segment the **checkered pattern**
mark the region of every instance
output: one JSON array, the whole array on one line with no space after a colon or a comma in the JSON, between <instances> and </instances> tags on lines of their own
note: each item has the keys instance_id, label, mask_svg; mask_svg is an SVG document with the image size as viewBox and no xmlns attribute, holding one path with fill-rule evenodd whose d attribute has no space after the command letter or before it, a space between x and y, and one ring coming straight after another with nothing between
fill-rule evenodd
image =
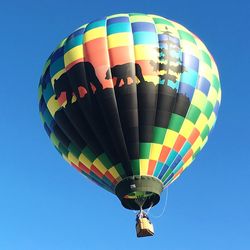
<instances>
[{"instance_id":1,"label":"checkered pattern","mask_svg":"<svg viewBox=\"0 0 250 250\"><path fill-rule=\"evenodd\" d=\"M54 81L77 63L85 61L90 61L94 64L97 76L100 80L104 88L114 88L113 80L104 80L107 68L133 60L142 66L144 79L157 85L162 83L159 76L150 66L149 61L159 61L159 52L155 49L160 47L161 41L164 37L164 31L168 30L171 34L171 39L180 45L181 51L177 56L182 61L185 71L178 75L175 83L170 81L167 83L171 88L176 89L176 93L187 97L191 102L185 117L178 114L178 96L167 127L153 127L153 142L140 142L140 158L131 160L131 166L134 175L145 175L154 176L160 179L166 187L179 177L195 158L198 152L203 148L216 121L221 99L221 90L218 72L215 62L206 47L195 35L179 24L159 16L139 14L118 14L83 25L62 41L48 59L45 65L39 86L39 101L40 115L46 131L55 147L65 160L90 179L110 192L114 192L115 185L126 176L121 163L114 165L104 152L99 155L95 155L88 146L80 148L73 144L66 132L55 120L55 113L66 105L65 95L55 100ZM77 99L74 95L72 102Z\"/></svg>"}]
</instances>

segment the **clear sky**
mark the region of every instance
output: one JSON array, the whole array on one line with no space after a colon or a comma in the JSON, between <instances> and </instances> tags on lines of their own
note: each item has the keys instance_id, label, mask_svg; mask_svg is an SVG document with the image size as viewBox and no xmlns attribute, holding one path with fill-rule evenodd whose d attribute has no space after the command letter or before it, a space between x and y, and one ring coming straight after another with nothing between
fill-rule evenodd
<instances>
[{"instance_id":1,"label":"clear sky","mask_svg":"<svg viewBox=\"0 0 250 250\"><path fill-rule=\"evenodd\" d=\"M250 2L246 0L232 1L217 0L203 1L194 0L184 1L149 0L125 1L106 0L48 1L2 1L0 10L1 38L0 42L1 48L0 121L0 153L1 157L0 170L0 250L126 250L143 249L190 250L250 250L250 137L249 133L250 121L250 84L247 76L250 69L249 37L250 23L249 18ZM154 218L160 214L164 206L165 193L157 209L151 209L151 217L155 226L155 236L150 238L137 239L135 233L135 214L123 208L116 197L92 184L64 161L52 146L43 128L38 112L37 89L40 75L45 61L50 53L61 40L76 28L87 22L100 17L121 12L138 12L158 14L182 24L200 37L204 42L216 60L220 73L222 88L222 103L217 123L204 149L186 172L169 188L168 203L164 215L159 218Z\"/></svg>"}]
</instances>

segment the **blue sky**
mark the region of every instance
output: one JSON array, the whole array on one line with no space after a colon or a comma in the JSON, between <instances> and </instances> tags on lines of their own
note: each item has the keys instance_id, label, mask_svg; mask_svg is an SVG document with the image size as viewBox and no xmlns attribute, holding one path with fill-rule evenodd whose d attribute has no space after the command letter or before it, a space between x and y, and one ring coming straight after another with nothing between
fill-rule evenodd
<instances>
[{"instance_id":1,"label":"blue sky","mask_svg":"<svg viewBox=\"0 0 250 250\"><path fill-rule=\"evenodd\" d=\"M1 33L1 75L0 94L1 114L0 118L1 152L0 179L0 250L107 250L160 249L183 250L250 250L250 208L249 191L250 165L249 140L250 114L249 110L250 88L247 75L250 67L249 53L250 25L249 16L250 2L241 0L234 4L229 1L168 1L160 0L128 1L102 0L84 1L15 1L2 2L0 11ZM134 213L122 208L117 198L91 183L67 164L53 148L42 126L38 113L37 88L43 65L47 57L62 38L81 25L98 17L121 12L138 12L158 14L182 24L199 36L207 46L213 55L219 68L222 86L222 104L219 114L219 118L208 143L192 165L169 189L167 209L162 217L155 218L163 210L165 194L163 194L162 201L157 208L151 210L151 217L155 226L156 235L152 238L136 239Z\"/></svg>"}]
</instances>

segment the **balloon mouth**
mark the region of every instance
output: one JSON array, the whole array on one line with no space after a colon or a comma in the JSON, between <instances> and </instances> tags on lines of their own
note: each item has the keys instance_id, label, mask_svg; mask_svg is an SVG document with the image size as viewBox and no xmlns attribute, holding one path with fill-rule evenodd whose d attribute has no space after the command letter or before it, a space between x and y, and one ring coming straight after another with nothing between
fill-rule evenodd
<instances>
[{"instance_id":1,"label":"balloon mouth","mask_svg":"<svg viewBox=\"0 0 250 250\"><path fill-rule=\"evenodd\" d=\"M146 209L157 204L160 200L160 194L163 190L163 183L158 179L152 176L131 176L124 179L118 183L115 189L116 194L120 200L122 204L126 209L135 210Z\"/></svg>"}]
</instances>

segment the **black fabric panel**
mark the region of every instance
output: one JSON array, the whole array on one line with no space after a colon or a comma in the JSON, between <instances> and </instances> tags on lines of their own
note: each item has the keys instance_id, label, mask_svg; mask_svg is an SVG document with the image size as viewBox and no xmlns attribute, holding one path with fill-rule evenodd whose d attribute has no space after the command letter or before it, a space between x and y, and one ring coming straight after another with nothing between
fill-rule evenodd
<instances>
[{"instance_id":1,"label":"black fabric panel","mask_svg":"<svg viewBox=\"0 0 250 250\"><path fill-rule=\"evenodd\" d=\"M125 85L125 84L121 87L115 89L116 99L119 112L120 121L122 126L123 133L126 144L127 151L130 159L139 159L139 127L138 116L137 95L136 84L132 83L131 85ZM130 71L133 73L132 78L135 79L135 71L134 66L132 63Z\"/></svg>"},{"instance_id":2,"label":"black fabric panel","mask_svg":"<svg viewBox=\"0 0 250 250\"><path fill-rule=\"evenodd\" d=\"M155 86L153 83L145 82L146 83L141 83L137 85L138 110L139 118L139 134L140 142L151 142L152 140L152 136L153 128L155 121L155 117L157 105L157 99L158 85Z\"/></svg>"},{"instance_id":3,"label":"black fabric panel","mask_svg":"<svg viewBox=\"0 0 250 250\"><path fill-rule=\"evenodd\" d=\"M191 102L190 101L188 97L182 94L177 93L179 94L177 94L177 98L174 108L174 113L178 114L184 117L185 117L187 113Z\"/></svg>"},{"instance_id":4,"label":"black fabric panel","mask_svg":"<svg viewBox=\"0 0 250 250\"><path fill-rule=\"evenodd\" d=\"M70 144L70 140L63 132L55 123L53 127L53 132L57 138L60 142L61 143L62 143L67 149Z\"/></svg>"},{"instance_id":5,"label":"black fabric panel","mask_svg":"<svg viewBox=\"0 0 250 250\"><path fill-rule=\"evenodd\" d=\"M100 92L96 91L95 96L97 99L102 112L104 114L104 118L106 125L106 132L110 135L108 147L112 146L115 147L116 153L117 151L117 156L119 160L122 164L127 175L132 175L132 173L129 156L124 138L119 116L118 109L115 97L115 93L113 89L105 89Z\"/></svg>"},{"instance_id":6,"label":"black fabric panel","mask_svg":"<svg viewBox=\"0 0 250 250\"><path fill-rule=\"evenodd\" d=\"M102 148L103 152L105 152L114 164L119 163L119 158L113 144L111 142L109 133L107 133L106 124L102 114L102 112L94 97L91 98L92 93L85 96L85 97L78 100L81 110L92 129L96 137Z\"/></svg>"},{"instance_id":7,"label":"black fabric panel","mask_svg":"<svg viewBox=\"0 0 250 250\"><path fill-rule=\"evenodd\" d=\"M93 131L93 129L88 122L81 109L78 101L71 105L67 105L65 111L67 115L78 132L84 140L93 151L96 155L100 155L105 150L101 146ZM68 83L71 87L73 92L78 100L79 100L85 97L80 94L79 88L84 87L86 91L86 94L92 92L85 76L85 62L80 62L75 65L67 71Z\"/></svg>"},{"instance_id":8,"label":"black fabric panel","mask_svg":"<svg viewBox=\"0 0 250 250\"><path fill-rule=\"evenodd\" d=\"M99 155L100 153L105 152L113 163L115 164L119 162L119 158L115 149L112 143L110 143L110 138L108 132L107 134L106 126L102 112L98 104L90 84L93 84L97 90L96 94L101 89L101 85L95 74L95 70L92 65L88 62L80 62L75 65L69 70L67 72L68 79L68 83L73 91L77 98L77 102L70 105L65 109L76 111L71 116L73 119L74 124L77 124L78 128L81 132L82 137L86 140L87 144ZM85 88L85 95L81 96L79 88Z\"/></svg>"},{"instance_id":9,"label":"black fabric panel","mask_svg":"<svg viewBox=\"0 0 250 250\"><path fill-rule=\"evenodd\" d=\"M69 120L65 113L63 109L59 109L55 114L54 118L57 124L61 126L60 127L64 133L78 148L82 150L86 146L86 142L84 142L77 132L74 127Z\"/></svg>"},{"instance_id":10,"label":"black fabric panel","mask_svg":"<svg viewBox=\"0 0 250 250\"><path fill-rule=\"evenodd\" d=\"M84 141L85 141L88 146L96 155L100 155L103 151L90 126L85 118L82 113L77 103L74 103L65 109L65 114L66 112L67 116L71 122L74 126L76 130Z\"/></svg>"},{"instance_id":11,"label":"black fabric panel","mask_svg":"<svg viewBox=\"0 0 250 250\"><path fill-rule=\"evenodd\" d=\"M160 84L158 87L158 94L157 111L156 115L155 124L158 128L159 127L167 128L169 123L170 118L174 107L176 96L176 90L174 90L165 84Z\"/></svg>"}]
</instances>

